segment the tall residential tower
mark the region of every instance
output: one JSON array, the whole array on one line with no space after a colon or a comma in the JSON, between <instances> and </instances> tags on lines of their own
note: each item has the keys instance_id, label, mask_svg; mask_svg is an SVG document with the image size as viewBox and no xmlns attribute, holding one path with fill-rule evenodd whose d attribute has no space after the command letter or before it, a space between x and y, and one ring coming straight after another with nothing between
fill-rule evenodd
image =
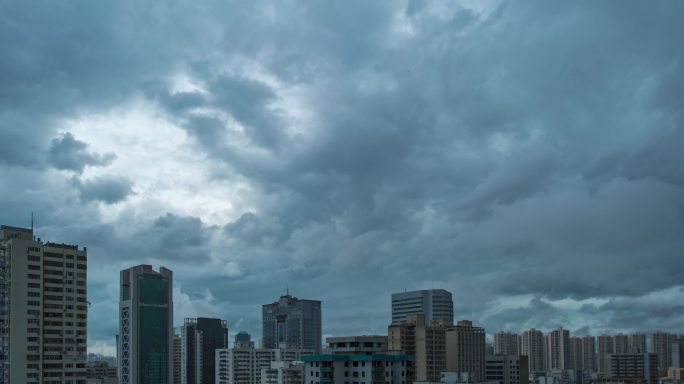
<instances>
[{"instance_id":1,"label":"tall residential tower","mask_svg":"<svg viewBox=\"0 0 684 384\"><path fill-rule=\"evenodd\" d=\"M67 382L80 383L86 380L87 317L88 309L86 286L87 274L87 250L74 245L46 242L35 239L32 229L0 226L0 356L0 383L28 383Z\"/></svg>"}]
</instances>

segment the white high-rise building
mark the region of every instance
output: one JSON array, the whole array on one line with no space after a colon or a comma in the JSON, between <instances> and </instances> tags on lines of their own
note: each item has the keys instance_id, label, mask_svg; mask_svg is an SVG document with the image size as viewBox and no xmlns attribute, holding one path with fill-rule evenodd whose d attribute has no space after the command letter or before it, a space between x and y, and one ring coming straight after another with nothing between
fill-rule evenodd
<instances>
[{"instance_id":1,"label":"white high-rise building","mask_svg":"<svg viewBox=\"0 0 684 384\"><path fill-rule=\"evenodd\" d=\"M32 229L0 226L0 356L0 383L85 383L86 378L87 342L87 250L74 245L48 242L44 243L34 237Z\"/></svg>"},{"instance_id":2,"label":"white high-rise building","mask_svg":"<svg viewBox=\"0 0 684 384\"><path fill-rule=\"evenodd\" d=\"M174 351L173 306L172 293L173 273L168 269L161 267L157 273L150 265L140 265L121 271L120 276L120 295L119 328L117 355L119 384L169 383L173 382L174 370L173 357Z\"/></svg>"},{"instance_id":3,"label":"white high-rise building","mask_svg":"<svg viewBox=\"0 0 684 384\"><path fill-rule=\"evenodd\" d=\"M392 324L398 324L404 322L408 315L423 314L425 318L425 323L429 325L434 321L442 321L449 325L453 325L454 315L452 294L444 289L431 289L396 293L392 294Z\"/></svg>"},{"instance_id":4,"label":"white high-rise building","mask_svg":"<svg viewBox=\"0 0 684 384\"><path fill-rule=\"evenodd\" d=\"M269 349L255 348L252 346L241 346L228 349L217 349L215 352L215 384L262 384L262 374L272 368L272 362L287 362L300 361L303 356L314 355L314 350L286 349Z\"/></svg>"}]
</instances>

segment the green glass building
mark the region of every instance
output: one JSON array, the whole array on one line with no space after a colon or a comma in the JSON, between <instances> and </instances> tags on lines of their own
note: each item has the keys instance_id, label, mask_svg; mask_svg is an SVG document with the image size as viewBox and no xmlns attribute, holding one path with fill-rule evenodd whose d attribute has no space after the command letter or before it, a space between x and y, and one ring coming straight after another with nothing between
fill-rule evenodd
<instances>
[{"instance_id":1,"label":"green glass building","mask_svg":"<svg viewBox=\"0 0 684 384\"><path fill-rule=\"evenodd\" d=\"M162 267L156 273L150 265L141 265L121 271L119 329L117 351L119 384L169 384L173 382L173 328L172 271Z\"/></svg>"}]
</instances>

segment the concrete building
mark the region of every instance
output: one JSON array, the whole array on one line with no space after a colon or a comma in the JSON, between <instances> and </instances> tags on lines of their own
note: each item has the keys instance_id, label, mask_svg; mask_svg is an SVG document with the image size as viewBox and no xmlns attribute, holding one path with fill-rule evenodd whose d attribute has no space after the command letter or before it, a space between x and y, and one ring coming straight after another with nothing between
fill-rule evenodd
<instances>
[{"instance_id":1,"label":"concrete building","mask_svg":"<svg viewBox=\"0 0 684 384\"><path fill-rule=\"evenodd\" d=\"M680 368L670 367L667 372L667 378L669 379L682 381L684 378L684 368Z\"/></svg>"},{"instance_id":2,"label":"concrete building","mask_svg":"<svg viewBox=\"0 0 684 384\"><path fill-rule=\"evenodd\" d=\"M237 348L254 348L254 344L249 333L242 331L237 333L234 337L234 347Z\"/></svg>"},{"instance_id":3,"label":"concrete building","mask_svg":"<svg viewBox=\"0 0 684 384\"><path fill-rule=\"evenodd\" d=\"M263 325L262 346L267 349L272 349L284 346L289 349L301 349L314 350L316 354L321 352L322 344L321 301L299 299L288 294L273 303L262 306Z\"/></svg>"},{"instance_id":4,"label":"concrete building","mask_svg":"<svg viewBox=\"0 0 684 384\"><path fill-rule=\"evenodd\" d=\"M637 333L628 334L628 353L647 353L646 334L642 333L637 332Z\"/></svg>"},{"instance_id":5,"label":"concrete building","mask_svg":"<svg viewBox=\"0 0 684 384\"><path fill-rule=\"evenodd\" d=\"M174 337L173 322L173 304L172 295L173 275L171 270L161 267L157 273L150 265L140 265L121 271L120 276L119 335L117 345L117 355L119 384L170 383L173 379L173 341Z\"/></svg>"},{"instance_id":6,"label":"concrete building","mask_svg":"<svg viewBox=\"0 0 684 384\"><path fill-rule=\"evenodd\" d=\"M586 336L582 338L582 370L585 372L596 372L597 368L596 363L596 340L594 336Z\"/></svg>"},{"instance_id":7,"label":"concrete building","mask_svg":"<svg viewBox=\"0 0 684 384\"><path fill-rule=\"evenodd\" d=\"M570 354L569 331L562 328L559 328L552 331L545 336L547 370L551 370L558 369L563 370L570 369Z\"/></svg>"},{"instance_id":8,"label":"concrete building","mask_svg":"<svg viewBox=\"0 0 684 384\"><path fill-rule=\"evenodd\" d=\"M381 335L372 335L370 336L365 335L361 336L335 337L330 337L325 340L328 345L328 351L334 354L355 355L364 355L381 354L387 352L388 348L388 337Z\"/></svg>"},{"instance_id":9,"label":"concrete building","mask_svg":"<svg viewBox=\"0 0 684 384\"><path fill-rule=\"evenodd\" d=\"M0 382L19 383L85 383L86 377L88 304L87 299L87 250L74 245L43 242L35 238L32 229L4 226L0 227Z\"/></svg>"},{"instance_id":10,"label":"concrete building","mask_svg":"<svg viewBox=\"0 0 684 384\"><path fill-rule=\"evenodd\" d=\"M583 351L583 343L581 338L572 336L569 339L569 365L565 369L571 369L583 371L583 364L584 360Z\"/></svg>"},{"instance_id":11,"label":"concrete building","mask_svg":"<svg viewBox=\"0 0 684 384\"><path fill-rule=\"evenodd\" d=\"M597 359L598 371L599 375L604 376L608 376L610 372L611 360L610 356L614 353L613 344L613 340L612 336L608 335L601 335L597 337L598 341L598 346Z\"/></svg>"},{"instance_id":12,"label":"concrete building","mask_svg":"<svg viewBox=\"0 0 684 384\"><path fill-rule=\"evenodd\" d=\"M102 360L98 362L90 362L86 364L86 375L88 383L109 384L115 384L117 381L117 369L115 366L111 366Z\"/></svg>"},{"instance_id":13,"label":"concrete building","mask_svg":"<svg viewBox=\"0 0 684 384\"><path fill-rule=\"evenodd\" d=\"M289 362L300 361L305 356L313 355L313 350L285 349L266 349L240 346L229 349L217 349L215 352L215 384L260 384L262 381L262 372L271 368L271 362Z\"/></svg>"},{"instance_id":14,"label":"concrete building","mask_svg":"<svg viewBox=\"0 0 684 384\"><path fill-rule=\"evenodd\" d=\"M672 345L673 335L660 331L656 331L651 334L651 353L657 354L658 362L658 368L662 373L666 372L668 367L672 366Z\"/></svg>"},{"instance_id":15,"label":"concrete building","mask_svg":"<svg viewBox=\"0 0 684 384\"><path fill-rule=\"evenodd\" d=\"M544 337L542 331L533 328L523 332L522 336L521 355L528 356L528 360L530 373L538 373L543 372L547 369L545 368Z\"/></svg>"},{"instance_id":16,"label":"concrete building","mask_svg":"<svg viewBox=\"0 0 684 384\"><path fill-rule=\"evenodd\" d=\"M304 381L304 363L302 362L275 361L271 363L271 367L266 369L262 369L261 378L261 384L302 384Z\"/></svg>"},{"instance_id":17,"label":"concrete building","mask_svg":"<svg viewBox=\"0 0 684 384\"><path fill-rule=\"evenodd\" d=\"M495 382L497 384L529 384L529 371L528 356L511 355L496 355L487 357L485 365L485 380L489 383Z\"/></svg>"},{"instance_id":18,"label":"concrete building","mask_svg":"<svg viewBox=\"0 0 684 384\"><path fill-rule=\"evenodd\" d=\"M672 350L671 354L672 356L672 360L671 367L676 368L684 368L684 339L678 338L672 342Z\"/></svg>"},{"instance_id":19,"label":"concrete building","mask_svg":"<svg viewBox=\"0 0 684 384\"><path fill-rule=\"evenodd\" d=\"M324 355L306 356L302 358L304 365L304 377L303 384L319 384L324 383L347 384L409 384L413 382L409 378L411 367L413 361L412 356L402 355L395 355L378 354L374 355Z\"/></svg>"},{"instance_id":20,"label":"concrete building","mask_svg":"<svg viewBox=\"0 0 684 384\"><path fill-rule=\"evenodd\" d=\"M493 353L495 355L520 355L520 336L514 333L501 331L494 334Z\"/></svg>"},{"instance_id":21,"label":"concrete building","mask_svg":"<svg viewBox=\"0 0 684 384\"><path fill-rule=\"evenodd\" d=\"M612 336L613 338L613 354L621 354L630 353L630 349L628 339L628 335L621 333Z\"/></svg>"},{"instance_id":22,"label":"concrete building","mask_svg":"<svg viewBox=\"0 0 684 384\"><path fill-rule=\"evenodd\" d=\"M181 333L181 384L214 384L215 374L215 349L224 349L228 347L228 328L226 320L211 318L185 318Z\"/></svg>"},{"instance_id":23,"label":"concrete building","mask_svg":"<svg viewBox=\"0 0 684 384\"><path fill-rule=\"evenodd\" d=\"M651 353L646 353L642 354L615 354L611 355L611 363L609 375L611 379L643 379L649 384L657 384L659 376L658 371L658 360L656 355Z\"/></svg>"},{"instance_id":24,"label":"concrete building","mask_svg":"<svg viewBox=\"0 0 684 384\"><path fill-rule=\"evenodd\" d=\"M444 324L448 325L452 325L454 320L453 313L453 302L451 293L443 289L432 289L430 290L423 290L395 293L391 295L392 305L392 324L399 324L405 321L408 315L420 314L424 315L426 324L430 324L436 321L440 321Z\"/></svg>"},{"instance_id":25,"label":"concrete building","mask_svg":"<svg viewBox=\"0 0 684 384\"><path fill-rule=\"evenodd\" d=\"M437 321L426 325L424 314L413 314L407 316L404 322L399 324L393 324L388 327L388 350L393 352L415 357L415 365L410 368L415 368L415 372L407 371L410 376L408 381L438 381L441 373L446 370L446 342L445 335L447 324L441 321Z\"/></svg>"},{"instance_id":26,"label":"concrete building","mask_svg":"<svg viewBox=\"0 0 684 384\"><path fill-rule=\"evenodd\" d=\"M446 371L455 372L469 372L473 381L480 381L484 380L485 374L484 370L485 366L485 332L484 328L473 326L472 322L467 320L461 320L454 326L446 328Z\"/></svg>"},{"instance_id":27,"label":"concrete building","mask_svg":"<svg viewBox=\"0 0 684 384\"><path fill-rule=\"evenodd\" d=\"M173 343L173 384L181 384L181 360L182 356L181 349L181 336L177 334L174 334Z\"/></svg>"}]
</instances>

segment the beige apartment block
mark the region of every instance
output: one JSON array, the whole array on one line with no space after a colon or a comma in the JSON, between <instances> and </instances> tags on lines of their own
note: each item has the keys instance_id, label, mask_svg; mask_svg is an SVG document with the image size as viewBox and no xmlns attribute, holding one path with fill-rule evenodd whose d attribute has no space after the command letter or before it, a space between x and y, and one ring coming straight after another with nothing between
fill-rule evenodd
<instances>
[{"instance_id":1,"label":"beige apartment block","mask_svg":"<svg viewBox=\"0 0 684 384\"><path fill-rule=\"evenodd\" d=\"M32 229L0 226L0 353L4 354L0 371L0 382L56 384L86 384L87 319L88 309L86 281L87 277L87 249L72 245L41 241L35 238Z\"/></svg>"}]
</instances>

